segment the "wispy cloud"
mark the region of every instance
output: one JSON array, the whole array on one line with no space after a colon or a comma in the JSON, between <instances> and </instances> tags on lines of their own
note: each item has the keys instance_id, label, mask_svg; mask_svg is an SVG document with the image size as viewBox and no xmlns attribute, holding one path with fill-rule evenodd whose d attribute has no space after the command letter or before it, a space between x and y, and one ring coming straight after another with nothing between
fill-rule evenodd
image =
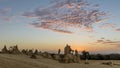
<instances>
[{"instance_id":1,"label":"wispy cloud","mask_svg":"<svg viewBox=\"0 0 120 68\"><path fill-rule=\"evenodd\" d=\"M0 14L6 14L10 12L11 10L11 8L1 8L0 10Z\"/></svg>"},{"instance_id":2,"label":"wispy cloud","mask_svg":"<svg viewBox=\"0 0 120 68\"><path fill-rule=\"evenodd\" d=\"M14 16L0 16L0 19L6 21L11 21L13 17Z\"/></svg>"},{"instance_id":3,"label":"wispy cloud","mask_svg":"<svg viewBox=\"0 0 120 68\"><path fill-rule=\"evenodd\" d=\"M0 19L6 21L11 21L13 17L11 14L11 10L13 9L9 8L5 7L7 8L0 8Z\"/></svg>"},{"instance_id":4,"label":"wispy cloud","mask_svg":"<svg viewBox=\"0 0 120 68\"><path fill-rule=\"evenodd\" d=\"M55 29L53 29L53 31L63 33L70 34L74 33L73 32L65 30Z\"/></svg>"},{"instance_id":5,"label":"wispy cloud","mask_svg":"<svg viewBox=\"0 0 120 68\"><path fill-rule=\"evenodd\" d=\"M105 28L116 28L117 27L116 24L110 23L105 23L100 26L99 27L104 29Z\"/></svg>"},{"instance_id":6,"label":"wispy cloud","mask_svg":"<svg viewBox=\"0 0 120 68\"><path fill-rule=\"evenodd\" d=\"M70 27L75 28L83 28L87 31L93 31L93 24L97 24L97 22L99 22L105 19L106 13L103 11L99 11L99 9L94 7L96 7L97 6L98 8L98 5L94 6L91 4L89 4L83 0L61 0L57 1L59 0L54 0L51 4L46 7L42 8L38 8L34 10L31 12L24 12L22 15L28 18L36 17L37 19L37 21L30 25L32 25L36 27L37 25L37 28L43 28L53 30L55 30L61 32L70 33L73 31L66 29ZM34 23L38 23L39 24L34 24Z\"/></svg>"},{"instance_id":7,"label":"wispy cloud","mask_svg":"<svg viewBox=\"0 0 120 68\"><path fill-rule=\"evenodd\" d=\"M117 29L115 30L119 32L120 32L120 28L119 28Z\"/></svg>"},{"instance_id":8,"label":"wispy cloud","mask_svg":"<svg viewBox=\"0 0 120 68\"><path fill-rule=\"evenodd\" d=\"M120 45L120 41L117 41L107 40L104 38L105 39L100 39L95 42L97 43L107 45L112 45L119 46Z\"/></svg>"},{"instance_id":9,"label":"wispy cloud","mask_svg":"<svg viewBox=\"0 0 120 68\"><path fill-rule=\"evenodd\" d=\"M68 34L72 34L73 32L61 29L55 28L57 29L50 27L50 22L47 23L41 23L43 24L37 23L32 23L31 25L36 28L49 29L55 32L65 33Z\"/></svg>"},{"instance_id":10,"label":"wispy cloud","mask_svg":"<svg viewBox=\"0 0 120 68\"><path fill-rule=\"evenodd\" d=\"M32 12L25 12L21 15L29 18L38 17Z\"/></svg>"},{"instance_id":11,"label":"wispy cloud","mask_svg":"<svg viewBox=\"0 0 120 68\"><path fill-rule=\"evenodd\" d=\"M120 29L118 25L114 23L103 23L103 24L99 26L99 28L106 29L112 29L113 31L120 32Z\"/></svg>"},{"instance_id":12,"label":"wispy cloud","mask_svg":"<svg viewBox=\"0 0 120 68\"><path fill-rule=\"evenodd\" d=\"M120 43L120 41L116 41L106 40L97 40L97 43L109 44L112 43Z\"/></svg>"}]
</instances>

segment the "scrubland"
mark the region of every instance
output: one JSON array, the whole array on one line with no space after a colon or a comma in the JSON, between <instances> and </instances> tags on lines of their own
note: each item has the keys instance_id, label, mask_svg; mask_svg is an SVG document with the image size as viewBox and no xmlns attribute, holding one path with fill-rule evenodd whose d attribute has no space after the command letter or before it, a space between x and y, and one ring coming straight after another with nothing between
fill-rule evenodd
<instances>
[{"instance_id":1,"label":"scrubland","mask_svg":"<svg viewBox=\"0 0 120 68\"><path fill-rule=\"evenodd\" d=\"M120 65L120 60L91 60L87 61L90 63L88 64L83 63L86 61L82 60L81 61L80 63L59 63L58 61L51 59L44 58L40 56L37 56L37 59L31 59L30 56L25 55L21 54L17 55L9 54L0 54L0 68L120 68L120 67L119 63ZM111 65L105 65L101 63L105 62L108 62L111 61L115 64Z\"/></svg>"}]
</instances>

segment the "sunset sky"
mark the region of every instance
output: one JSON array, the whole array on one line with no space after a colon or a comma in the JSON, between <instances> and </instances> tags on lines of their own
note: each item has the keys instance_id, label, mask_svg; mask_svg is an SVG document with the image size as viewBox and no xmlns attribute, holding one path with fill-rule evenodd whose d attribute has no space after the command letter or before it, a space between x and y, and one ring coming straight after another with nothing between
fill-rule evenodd
<instances>
[{"instance_id":1,"label":"sunset sky","mask_svg":"<svg viewBox=\"0 0 120 68\"><path fill-rule=\"evenodd\" d=\"M5 45L7 45L7 47L14 45L18 45L20 49L24 48L45 50L50 51L57 51L59 48L63 50L66 44L70 45L72 49L76 49L80 51L85 50L89 51L92 53L120 53L120 10L119 8L120 4L120 0L82 0L84 1L78 0L29 0L0 0L0 49Z\"/></svg>"}]
</instances>

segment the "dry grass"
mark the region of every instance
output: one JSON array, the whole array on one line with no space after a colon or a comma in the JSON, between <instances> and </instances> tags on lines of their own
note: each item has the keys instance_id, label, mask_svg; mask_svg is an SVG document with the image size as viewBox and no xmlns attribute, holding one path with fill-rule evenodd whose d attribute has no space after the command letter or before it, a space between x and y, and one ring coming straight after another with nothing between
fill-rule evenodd
<instances>
[{"instance_id":1,"label":"dry grass","mask_svg":"<svg viewBox=\"0 0 120 68\"><path fill-rule=\"evenodd\" d=\"M76 63L70 63L68 64L60 63L54 60L48 59L46 59L40 56L36 56L39 58L37 59L32 59L28 57L30 56L22 55L18 55L4 54L0 54L0 68L120 68L120 66L119 65L115 65L111 66L102 64L103 62L107 62L106 61L98 60L90 60L89 63L91 64L84 64L85 61L81 61L81 63L80 64ZM115 61L111 61L116 64L120 64L120 61L118 60L113 60Z\"/></svg>"}]
</instances>

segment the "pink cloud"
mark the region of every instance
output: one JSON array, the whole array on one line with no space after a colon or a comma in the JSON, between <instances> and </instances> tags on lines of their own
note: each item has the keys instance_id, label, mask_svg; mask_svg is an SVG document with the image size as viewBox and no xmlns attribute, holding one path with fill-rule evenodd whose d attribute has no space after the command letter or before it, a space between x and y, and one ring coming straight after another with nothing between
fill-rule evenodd
<instances>
[{"instance_id":1,"label":"pink cloud","mask_svg":"<svg viewBox=\"0 0 120 68\"><path fill-rule=\"evenodd\" d=\"M52 29L57 30L61 32L67 32L69 33L73 31L67 29L65 29L70 27L75 28L82 28L86 31L93 31L93 27L92 26L93 24L97 24L97 22L100 22L105 19L106 13L103 11L99 11L99 9L93 7L93 5L89 4L88 3L83 1L84 0L61 0L57 1L59 0L54 0L48 7L40 8L38 8L34 10L31 12L24 12L23 15L24 16L28 18L28 17L33 18L31 17L35 17L37 18L37 22L33 22L33 24L32 24L33 26L46 29L52 30L54 30ZM34 24L35 23L39 23L39 24L33 25ZM99 6L97 5L96 5L97 7Z\"/></svg>"},{"instance_id":2,"label":"pink cloud","mask_svg":"<svg viewBox=\"0 0 120 68\"><path fill-rule=\"evenodd\" d=\"M35 23L29 24L36 28L49 29L52 31L61 33L72 34L73 32L61 29L57 29L51 28L50 23L51 22L47 22L47 24L45 23L46 24L42 23L43 24L37 23Z\"/></svg>"}]
</instances>

